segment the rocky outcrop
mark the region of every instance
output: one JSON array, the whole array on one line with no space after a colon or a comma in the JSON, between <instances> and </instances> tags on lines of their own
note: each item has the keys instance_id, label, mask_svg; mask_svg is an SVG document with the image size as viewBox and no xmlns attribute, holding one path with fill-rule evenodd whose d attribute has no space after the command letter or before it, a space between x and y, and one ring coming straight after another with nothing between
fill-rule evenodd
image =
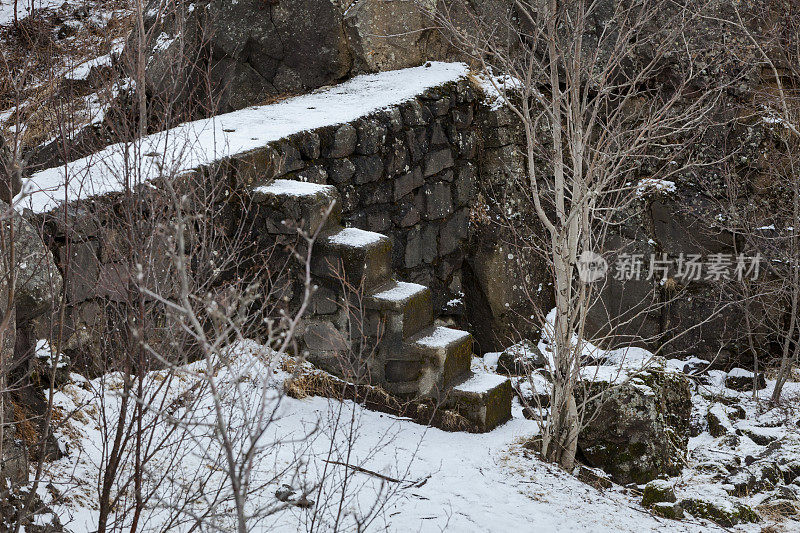
<instances>
[{"instance_id":1,"label":"rocky outcrop","mask_svg":"<svg viewBox=\"0 0 800 533\"><path fill-rule=\"evenodd\" d=\"M416 66L432 59L442 58L446 53L446 44L438 32L433 29L433 24L420 7L424 3L413 0L355 0L345 12L344 21L354 59L354 70L362 72L376 72ZM429 4L434 4L436 0L428 0Z\"/></svg>"},{"instance_id":2,"label":"rocky outcrop","mask_svg":"<svg viewBox=\"0 0 800 533\"><path fill-rule=\"evenodd\" d=\"M579 449L590 465L601 468L608 473L619 483L644 483L664 475L679 475L685 461L689 435L689 422L691 411L690 381L681 374L655 367L637 375L621 385L609 387L600 398L589 402L586 413L587 425L580 434L578 443ZM609 386L604 381L588 387L589 392L598 392Z\"/></svg>"},{"instance_id":3,"label":"rocky outcrop","mask_svg":"<svg viewBox=\"0 0 800 533\"><path fill-rule=\"evenodd\" d=\"M336 82L350 73L353 61L342 21L342 10L331 0L296 0L289 2L267 2L263 0L204 0L179 4L176 10L161 10L165 0L151 2L146 23L154 36L148 47L147 75L150 92L155 95L174 94L175 83L184 95L184 101L197 105L218 101L217 112L225 112L263 102L276 96L301 93ZM200 91L206 74L213 94L204 94ZM135 33L130 43L135 43Z\"/></svg>"},{"instance_id":4,"label":"rocky outcrop","mask_svg":"<svg viewBox=\"0 0 800 533\"><path fill-rule=\"evenodd\" d=\"M419 65L428 60L445 58L447 47L415 1L362 0L354 2L319 0L268 1L262 0L200 0L178 4L177 9L158 9L166 0L154 0L149 6L146 24L153 36L146 51L148 88L157 105L160 95L180 93L185 112L195 115L209 111L227 112L288 95L304 93L360 73L393 70ZM135 33L128 49L135 49ZM211 94L205 93L205 87L211 87Z\"/></svg>"},{"instance_id":5,"label":"rocky outcrop","mask_svg":"<svg viewBox=\"0 0 800 533\"><path fill-rule=\"evenodd\" d=\"M4 208L11 216L11 225L14 232L13 236L14 248L14 261L16 280L15 304L18 321L22 322L30 320L43 314L60 298L62 282L61 274L55 263L52 253L42 240L40 232L28 221L5 204L0 204L0 208Z\"/></svg>"}]
</instances>

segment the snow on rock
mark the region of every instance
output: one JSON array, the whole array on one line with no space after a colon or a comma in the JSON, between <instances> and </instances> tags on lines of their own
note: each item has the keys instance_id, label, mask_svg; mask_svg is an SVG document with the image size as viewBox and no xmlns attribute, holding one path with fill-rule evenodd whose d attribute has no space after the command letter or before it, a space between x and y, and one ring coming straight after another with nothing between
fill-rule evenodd
<instances>
[{"instance_id":1,"label":"snow on rock","mask_svg":"<svg viewBox=\"0 0 800 533\"><path fill-rule=\"evenodd\" d=\"M355 228L344 228L328 238L328 242L331 244L356 248L362 248L377 243L386 237L381 234Z\"/></svg>"},{"instance_id":2,"label":"snow on rock","mask_svg":"<svg viewBox=\"0 0 800 533\"><path fill-rule=\"evenodd\" d=\"M507 377L495 374L487 373L476 373L464 382L454 387L455 390L468 393L485 393L500 385L508 379Z\"/></svg>"},{"instance_id":3,"label":"snow on rock","mask_svg":"<svg viewBox=\"0 0 800 533\"><path fill-rule=\"evenodd\" d=\"M222 159L258 148L293 134L326 126L346 123L374 112L397 105L412 99L427 89L464 78L469 70L464 63L431 62L424 66L356 77L339 85L269 105L252 107L206 119L190 122L169 130L151 135L133 142L112 145L99 152L65 165L40 171L25 181L23 191L15 200L19 207L26 207L36 212L45 212L53 209L63 202L122 190L125 182L141 184L159 177L175 176Z\"/></svg>"},{"instance_id":4,"label":"snow on rock","mask_svg":"<svg viewBox=\"0 0 800 533\"><path fill-rule=\"evenodd\" d=\"M311 196L321 193L335 193L335 187L326 185L322 185L294 180L275 180L272 184L258 187L253 191L271 195L286 195L294 197Z\"/></svg>"},{"instance_id":5,"label":"snow on rock","mask_svg":"<svg viewBox=\"0 0 800 533\"><path fill-rule=\"evenodd\" d=\"M638 182L636 189L637 196L642 196L646 194L655 192L664 193L672 193L676 191L676 184L672 181L654 178L644 178Z\"/></svg>"},{"instance_id":6,"label":"snow on rock","mask_svg":"<svg viewBox=\"0 0 800 533\"><path fill-rule=\"evenodd\" d=\"M423 291L428 290L425 286L415 283L401 282L397 282L388 289L384 290L372 295L372 298L388 301L403 301Z\"/></svg>"},{"instance_id":7,"label":"snow on rock","mask_svg":"<svg viewBox=\"0 0 800 533\"><path fill-rule=\"evenodd\" d=\"M415 341L416 344L434 349L442 348L452 343L460 341L470 334L467 332L437 325L431 333L420 338Z\"/></svg>"}]
</instances>

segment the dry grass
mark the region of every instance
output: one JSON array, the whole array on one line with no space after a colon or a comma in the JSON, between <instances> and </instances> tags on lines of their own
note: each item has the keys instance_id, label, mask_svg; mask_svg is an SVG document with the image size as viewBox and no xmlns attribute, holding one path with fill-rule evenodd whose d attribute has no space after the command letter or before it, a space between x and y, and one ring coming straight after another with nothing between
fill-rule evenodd
<instances>
[{"instance_id":1,"label":"dry grass","mask_svg":"<svg viewBox=\"0 0 800 533\"><path fill-rule=\"evenodd\" d=\"M63 75L71 67L108 53L114 42L127 36L133 24L130 4L124 0L95 0L90 7L92 13L114 11L102 25L86 22L78 27L75 35L59 40L54 36L59 23L53 11L44 10L34 19L23 19L18 27L9 26L0 28L0 38L3 42L0 58L0 110L12 111L0 126L6 136L11 135L17 122L24 124L25 130L18 140L23 150L33 148L57 136L61 124L69 132L88 123L91 117L84 97L98 89L85 84L77 87L64 81Z\"/></svg>"},{"instance_id":2,"label":"dry grass","mask_svg":"<svg viewBox=\"0 0 800 533\"><path fill-rule=\"evenodd\" d=\"M300 399L316 396L334 399L340 401L351 400L371 410L390 414L395 416L409 418L419 423L432 426L447 431L462 431L473 432L477 429L464 417L455 411L441 408L436 402L430 399L417 399L405 400L392 395L379 386L349 383L335 376L288 358L281 364L283 370L293 375L284 382L284 390L291 398Z\"/></svg>"}]
</instances>

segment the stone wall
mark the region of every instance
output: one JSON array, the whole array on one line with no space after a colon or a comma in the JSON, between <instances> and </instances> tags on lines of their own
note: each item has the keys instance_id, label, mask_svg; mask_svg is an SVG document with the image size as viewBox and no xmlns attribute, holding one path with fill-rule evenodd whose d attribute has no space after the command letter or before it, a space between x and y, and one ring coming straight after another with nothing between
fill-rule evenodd
<instances>
[{"instance_id":1,"label":"stone wall","mask_svg":"<svg viewBox=\"0 0 800 533\"><path fill-rule=\"evenodd\" d=\"M456 311L455 307L446 303L462 295L462 272L469 236L470 206L473 200L477 175L480 138L473 119L479 105L479 92L465 79L428 90L416 99L345 124L300 133L244 156L237 157L232 170L240 184L251 186L275 177L281 177L337 186L342 198L343 223L347 226L383 233L392 238L393 248L392 266L400 279L427 285L433 290L436 313Z\"/></svg>"}]
</instances>

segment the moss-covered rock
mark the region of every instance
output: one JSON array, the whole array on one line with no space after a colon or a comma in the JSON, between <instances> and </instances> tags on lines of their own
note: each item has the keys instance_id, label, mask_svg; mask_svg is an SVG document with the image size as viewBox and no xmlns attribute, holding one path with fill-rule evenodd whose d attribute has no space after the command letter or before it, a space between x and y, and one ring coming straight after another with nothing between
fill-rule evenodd
<instances>
[{"instance_id":1,"label":"moss-covered rock","mask_svg":"<svg viewBox=\"0 0 800 533\"><path fill-rule=\"evenodd\" d=\"M664 518L678 520L684 518L684 511L680 504L673 502L660 502L653 504L651 509L652 513L656 515Z\"/></svg>"},{"instance_id":2,"label":"moss-covered rock","mask_svg":"<svg viewBox=\"0 0 800 533\"><path fill-rule=\"evenodd\" d=\"M650 507L657 503L672 503L676 502L676 498L673 485L669 481L657 479L647 483L643 491L642 504L645 507Z\"/></svg>"},{"instance_id":3,"label":"moss-covered rock","mask_svg":"<svg viewBox=\"0 0 800 533\"><path fill-rule=\"evenodd\" d=\"M602 468L618 483L645 483L660 477L678 475L682 469L687 451L691 405L690 382L683 374L669 371L660 365L640 374L619 386L611 386L604 382L594 382L588 388L592 395L603 392L602 396L589 402L587 416L590 421L580 434L578 444L582 454L592 466Z\"/></svg>"},{"instance_id":4,"label":"moss-covered rock","mask_svg":"<svg viewBox=\"0 0 800 533\"><path fill-rule=\"evenodd\" d=\"M759 515L750 507L740 502L732 502L725 500L713 500L696 497L683 499L680 503L681 507L695 517L710 520L724 527L731 527L740 523L755 523L761 520Z\"/></svg>"}]
</instances>

